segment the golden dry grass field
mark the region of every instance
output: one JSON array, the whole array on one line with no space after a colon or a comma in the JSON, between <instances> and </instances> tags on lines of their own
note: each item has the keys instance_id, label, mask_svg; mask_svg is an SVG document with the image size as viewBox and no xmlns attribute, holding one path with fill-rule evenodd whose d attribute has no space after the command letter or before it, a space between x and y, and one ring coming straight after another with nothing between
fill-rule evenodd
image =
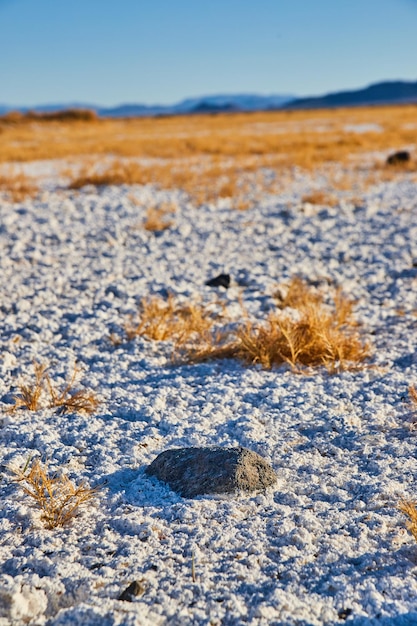
<instances>
[{"instance_id":1,"label":"golden dry grass field","mask_svg":"<svg viewBox=\"0 0 417 626\"><path fill-rule=\"evenodd\" d=\"M10 114L0 119L0 163L14 165L4 166L0 172L0 188L15 199L36 193L36 181L24 176L21 166L24 162L47 159L62 159L62 173L68 177L68 187L79 188L87 184L154 183L163 188L180 188L190 194L195 202L200 203L222 197L235 197L237 208L248 208L244 197L248 190L275 191L282 188L296 167L307 170L323 168L331 175L332 164L344 165L346 175L332 181L334 189L350 189L359 178L366 184L397 175L399 171L417 171L415 159L400 167L385 166L385 156L392 151L414 147L417 133L417 104L308 111L285 111L124 119L100 119L92 115L73 116L66 114L46 116ZM328 199L331 203L331 190L327 189Z\"/></svg>"}]
</instances>

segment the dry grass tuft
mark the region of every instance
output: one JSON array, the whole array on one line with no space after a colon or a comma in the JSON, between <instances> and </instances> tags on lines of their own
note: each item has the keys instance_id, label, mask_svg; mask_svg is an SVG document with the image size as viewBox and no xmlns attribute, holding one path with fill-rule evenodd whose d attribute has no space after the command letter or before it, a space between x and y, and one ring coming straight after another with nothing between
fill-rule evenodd
<instances>
[{"instance_id":1,"label":"dry grass tuft","mask_svg":"<svg viewBox=\"0 0 417 626\"><path fill-rule=\"evenodd\" d=\"M309 287L305 281L300 276L296 276L292 278L283 295L281 288L280 288L273 294L277 304L278 308L282 309L287 308L294 308L296 309L308 305L317 305L323 301L323 296L318 292Z\"/></svg>"},{"instance_id":2,"label":"dry grass tuft","mask_svg":"<svg viewBox=\"0 0 417 626\"><path fill-rule=\"evenodd\" d=\"M259 364L266 369L286 363L296 370L305 367L325 366L330 373L355 368L369 356L369 346L361 340L356 323L352 317L353 302L337 292L332 306L326 306L321 295L314 292L300 279L296 278L291 283L286 296L281 303L281 307L291 307L291 312L272 312L264 323L247 320L231 333L205 334L205 342L202 346L194 345L186 348L186 356L189 362L198 362L204 360L218 358L238 358L247 364Z\"/></svg>"},{"instance_id":3,"label":"dry grass tuft","mask_svg":"<svg viewBox=\"0 0 417 626\"><path fill-rule=\"evenodd\" d=\"M323 190L318 190L306 195L302 196L302 203L309 203L314 205L318 205L334 207L338 205L338 201L337 197Z\"/></svg>"},{"instance_id":4,"label":"dry grass tuft","mask_svg":"<svg viewBox=\"0 0 417 626\"><path fill-rule=\"evenodd\" d=\"M83 484L77 486L64 475L49 475L46 467L41 464L39 460L35 460L29 469L28 464L21 470L12 468L16 481L20 483L24 493L33 499L42 512L41 517L47 528L51 529L61 526L66 526L77 514L80 507L96 496L98 488L91 488Z\"/></svg>"},{"instance_id":5,"label":"dry grass tuft","mask_svg":"<svg viewBox=\"0 0 417 626\"><path fill-rule=\"evenodd\" d=\"M4 123L23 124L34 121L39 122L71 122L76 121L93 122L98 120L98 115L94 110L88 109L64 109L66 110L46 112L28 111L24 113L17 111L11 111L0 117L0 122Z\"/></svg>"},{"instance_id":6,"label":"dry grass tuft","mask_svg":"<svg viewBox=\"0 0 417 626\"><path fill-rule=\"evenodd\" d=\"M239 350L239 346L233 333L216 328L202 333L197 337L193 337L192 340L176 346L173 355L174 362L179 363L199 363L213 360L239 358L240 354Z\"/></svg>"},{"instance_id":7,"label":"dry grass tuft","mask_svg":"<svg viewBox=\"0 0 417 626\"><path fill-rule=\"evenodd\" d=\"M139 308L139 314L137 319L131 318L125 326L126 339L131 340L138 336L144 337L158 341L173 340L177 346L182 345L190 341L193 336L200 337L211 329L216 319L216 315L207 307L193 303L182 305L176 303L171 293L166 300L159 297L152 297L143 299Z\"/></svg>"},{"instance_id":8,"label":"dry grass tuft","mask_svg":"<svg viewBox=\"0 0 417 626\"><path fill-rule=\"evenodd\" d=\"M146 212L146 216L145 220L144 225L145 230L155 232L159 232L165 230L169 228L173 225L173 221L166 217L170 214L175 210L172 204L163 204L153 207L149 207Z\"/></svg>"},{"instance_id":9,"label":"dry grass tuft","mask_svg":"<svg viewBox=\"0 0 417 626\"><path fill-rule=\"evenodd\" d=\"M417 406L417 390L415 386L411 385L409 387L409 394L413 405Z\"/></svg>"},{"instance_id":10,"label":"dry grass tuft","mask_svg":"<svg viewBox=\"0 0 417 626\"><path fill-rule=\"evenodd\" d=\"M70 122L79 121L86 122L94 122L98 120L98 115L94 110L88 109L65 109L65 110L50 112L43 112L29 111L23 118L32 121L30 120L49 122L55 121L64 122Z\"/></svg>"},{"instance_id":11,"label":"dry grass tuft","mask_svg":"<svg viewBox=\"0 0 417 626\"><path fill-rule=\"evenodd\" d=\"M35 382L31 384L19 384L19 395L14 397L14 404L11 409L11 413L21 408L22 408L32 411L38 411L41 407L41 396L43 395L44 389L45 379L47 366L39 363L34 363Z\"/></svg>"},{"instance_id":12,"label":"dry grass tuft","mask_svg":"<svg viewBox=\"0 0 417 626\"><path fill-rule=\"evenodd\" d=\"M50 400L48 406L51 408L59 408L60 413L64 414L74 412L78 412L90 414L94 413L100 404L94 393L84 389L78 390L74 389L77 377L81 370L75 364L70 380L61 387L61 389L57 389L52 383L47 373L45 377Z\"/></svg>"},{"instance_id":13,"label":"dry grass tuft","mask_svg":"<svg viewBox=\"0 0 417 626\"><path fill-rule=\"evenodd\" d=\"M335 300L334 311L329 312L320 304L308 304L298 307L299 315L297 320L290 316L271 314L265 324L261 325L249 323L237 332L239 357L250 364L260 363L264 368L269 369L273 366L287 363L294 369L300 366L324 366L331 372L349 369L354 364L362 362L369 354L369 349L360 339L357 331L353 330L354 323L346 314L350 307L350 302L340 297Z\"/></svg>"},{"instance_id":14,"label":"dry grass tuft","mask_svg":"<svg viewBox=\"0 0 417 626\"><path fill-rule=\"evenodd\" d=\"M6 172L0 174L0 192L5 192L6 198L14 202L21 202L27 198L33 198L39 191L39 189L32 179L24 174L22 170L16 170L16 168L10 167L2 172Z\"/></svg>"},{"instance_id":15,"label":"dry grass tuft","mask_svg":"<svg viewBox=\"0 0 417 626\"><path fill-rule=\"evenodd\" d=\"M98 408L99 402L94 393L84 389L75 390L76 379L80 371L75 365L70 380L59 389L53 384L47 371L48 367L44 364L34 363L35 382L31 384L19 384L19 395L14 396L14 404L9 411L12 413L22 408L28 410L35 411L45 408L58 408L61 413L79 412L92 413Z\"/></svg>"},{"instance_id":16,"label":"dry grass tuft","mask_svg":"<svg viewBox=\"0 0 417 626\"><path fill-rule=\"evenodd\" d=\"M102 160L85 164L69 184L69 189L79 189L87 185L114 185L153 184L165 189L180 189L187 193L197 204L208 202L227 197L237 197L241 200L241 195L245 190L245 186L241 184L241 176L244 170L240 164L238 169L231 166L226 160L212 157L201 161L196 161L191 158L176 162L159 160L151 165L145 165L125 159L115 159L110 162ZM150 215L150 221L154 220L156 216Z\"/></svg>"},{"instance_id":17,"label":"dry grass tuft","mask_svg":"<svg viewBox=\"0 0 417 626\"><path fill-rule=\"evenodd\" d=\"M85 186L90 185L98 186L109 185L121 185L146 184L149 180L146 174L147 170L143 168L136 162L130 162L119 160L115 160L110 163L100 162L85 165L71 181L68 187L71 189L80 189Z\"/></svg>"},{"instance_id":18,"label":"dry grass tuft","mask_svg":"<svg viewBox=\"0 0 417 626\"><path fill-rule=\"evenodd\" d=\"M138 320L131 319L125 326L127 340L140 336L159 341L174 341L173 361L193 363L222 358L238 358L248 365L259 364L267 370L277 365L288 364L297 372L307 367L325 366L330 373L357 368L370 354L369 346L362 339L358 331L358 325L353 318L353 302L337 291L332 303L326 305L323 295L312 289L299 278L293 278L285 295L279 297L279 307L286 310L275 311L263 322L249 320L244 311L241 317L245 320L232 329L220 326L222 315L214 315L209 308L197 304L177 305L172 295L166 300L156 297L144 299L141 304ZM114 345L118 345L120 341L113 340Z\"/></svg>"},{"instance_id":19,"label":"dry grass tuft","mask_svg":"<svg viewBox=\"0 0 417 626\"><path fill-rule=\"evenodd\" d=\"M415 502L406 500L402 500L398 507L401 512L405 514L408 518L407 524L407 528L412 534L417 542L417 511Z\"/></svg>"}]
</instances>

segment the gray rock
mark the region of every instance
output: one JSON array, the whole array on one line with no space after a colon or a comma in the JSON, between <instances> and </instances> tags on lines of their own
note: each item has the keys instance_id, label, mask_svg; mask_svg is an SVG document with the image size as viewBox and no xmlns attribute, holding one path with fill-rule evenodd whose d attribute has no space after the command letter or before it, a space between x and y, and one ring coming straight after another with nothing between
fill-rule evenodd
<instances>
[{"instance_id":1,"label":"gray rock","mask_svg":"<svg viewBox=\"0 0 417 626\"><path fill-rule=\"evenodd\" d=\"M171 488L182 496L190 498L205 494L218 494L233 493L237 491L253 491L262 490L276 482L277 477L271 466L258 454L243 447L231 448L213 447L195 448L185 448L169 449L160 454L146 469L146 473L150 476L155 476L160 480L169 484Z\"/></svg>"}]
</instances>

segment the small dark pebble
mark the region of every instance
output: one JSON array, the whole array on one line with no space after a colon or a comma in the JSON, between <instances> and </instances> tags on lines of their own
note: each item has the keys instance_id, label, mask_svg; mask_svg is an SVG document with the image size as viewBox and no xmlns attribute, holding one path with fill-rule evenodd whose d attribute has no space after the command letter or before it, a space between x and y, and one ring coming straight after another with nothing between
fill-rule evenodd
<instances>
[{"instance_id":1,"label":"small dark pebble","mask_svg":"<svg viewBox=\"0 0 417 626\"><path fill-rule=\"evenodd\" d=\"M352 613L352 609L348 608L347 608L339 611L338 614L339 619L346 620L348 616L350 616Z\"/></svg>"},{"instance_id":2,"label":"small dark pebble","mask_svg":"<svg viewBox=\"0 0 417 626\"><path fill-rule=\"evenodd\" d=\"M155 571L158 571L158 566L155 564L151 564L148 569Z\"/></svg>"},{"instance_id":3,"label":"small dark pebble","mask_svg":"<svg viewBox=\"0 0 417 626\"><path fill-rule=\"evenodd\" d=\"M118 600L132 602L135 597L140 596L145 592L145 588L142 581L133 581L121 594L118 598Z\"/></svg>"},{"instance_id":4,"label":"small dark pebble","mask_svg":"<svg viewBox=\"0 0 417 626\"><path fill-rule=\"evenodd\" d=\"M230 275L228 274L223 274L223 273L209 280L204 283L208 286L213 287L220 287L229 288L230 284Z\"/></svg>"},{"instance_id":5,"label":"small dark pebble","mask_svg":"<svg viewBox=\"0 0 417 626\"><path fill-rule=\"evenodd\" d=\"M98 562L91 565L89 569L92 570L98 569L106 565L102 562Z\"/></svg>"}]
</instances>

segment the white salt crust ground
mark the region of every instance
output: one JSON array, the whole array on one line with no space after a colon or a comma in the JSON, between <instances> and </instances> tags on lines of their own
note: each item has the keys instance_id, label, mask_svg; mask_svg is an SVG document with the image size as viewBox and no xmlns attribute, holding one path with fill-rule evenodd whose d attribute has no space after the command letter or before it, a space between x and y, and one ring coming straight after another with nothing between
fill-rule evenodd
<instances>
[{"instance_id":1,"label":"white salt crust ground","mask_svg":"<svg viewBox=\"0 0 417 626\"><path fill-rule=\"evenodd\" d=\"M416 331L417 185L412 180L382 184L366 193L362 205L355 207L343 200L335 209L302 205L299 199L319 182L299 175L285 194L265 197L246 213L230 209L230 201L197 209L180 193L159 192L151 187L85 189L79 193L47 189L40 200L0 204L1 411L0 625L97 626L232 625L404 625L417 623L417 544L405 528L405 519L396 507L402 497L416 497L416 440L407 387L417 381ZM268 372L231 361L174 367L169 360L170 346L139 339L115 348L108 339L110 332L119 332L128 315L135 312L142 296L172 292L182 299L225 300L231 315L239 315L239 295L252 315L263 318L271 307L274 288L296 274L322 286L338 286L359 301L355 312L373 346L372 368L330 376L324 371L302 377L283 367ZM279 478L276 487L262 494L182 499L166 486L144 475L145 466L169 446L244 445L269 459ZM8 465L22 466L31 454L49 460L50 469L64 468L71 479L105 485L99 497L66 529L46 530L37 510L12 480ZM83 385L96 391L103 403L95 415L57 415L52 409L6 414L19 381L32 379L32 360L48 362L53 380L67 377L75 360L83 367ZM178 202L174 226L159 235L142 229L146 205L165 199ZM227 292L204 286L206 280L225 270L235 281ZM130 603L117 598L131 581L141 579L145 592ZM34 171L48 171L54 164L33 164ZM128 197L133 193L145 206L136 206ZM191 574L194 553L195 582Z\"/></svg>"}]
</instances>

